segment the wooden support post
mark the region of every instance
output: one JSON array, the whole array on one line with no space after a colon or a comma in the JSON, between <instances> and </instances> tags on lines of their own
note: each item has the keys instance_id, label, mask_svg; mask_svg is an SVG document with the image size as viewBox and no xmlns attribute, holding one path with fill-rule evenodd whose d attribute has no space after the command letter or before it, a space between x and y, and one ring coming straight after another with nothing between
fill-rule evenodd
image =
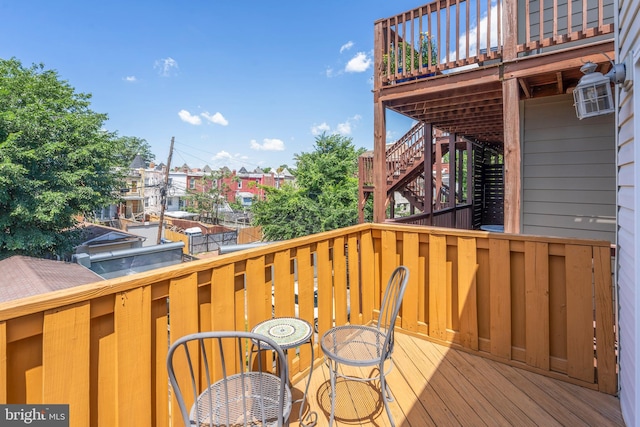
<instances>
[{"instance_id":1,"label":"wooden support post","mask_svg":"<svg viewBox=\"0 0 640 427\"><path fill-rule=\"evenodd\" d=\"M374 163L373 168L374 172L373 176L374 186L374 214L373 223L383 223L386 218L386 140L386 125L385 108L382 102L377 100L374 104Z\"/></svg>"},{"instance_id":2,"label":"wooden support post","mask_svg":"<svg viewBox=\"0 0 640 427\"><path fill-rule=\"evenodd\" d=\"M455 210L456 206L456 192L457 182L456 153L456 141L457 135L454 133L449 135L449 198L448 207L453 208L452 214L452 221L451 223L453 228L456 228L456 214Z\"/></svg>"},{"instance_id":3,"label":"wooden support post","mask_svg":"<svg viewBox=\"0 0 640 427\"><path fill-rule=\"evenodd\" d=\"M504 160L505 166L504 189L504 231L508 233L521 233L520 215L521 204L521 159L520 136L519 93L519 85L516 78L503 81L503 96L504 136Z\"/></svg>"},{"instance_id":4,"label":"wooden support post","mask_svg":"<svg viewBox=\"0 0 640 427\"><path fill-rule=\"evenodd\" d=\"M434 192L433 173L433 154L434 148L433 139L433 126L429 123L425 123L424 126L424 199L424 209L422 211L429 214L429 225L433 225L433 209L434 203L433 196Z\"/></svg>"}]
</instances>

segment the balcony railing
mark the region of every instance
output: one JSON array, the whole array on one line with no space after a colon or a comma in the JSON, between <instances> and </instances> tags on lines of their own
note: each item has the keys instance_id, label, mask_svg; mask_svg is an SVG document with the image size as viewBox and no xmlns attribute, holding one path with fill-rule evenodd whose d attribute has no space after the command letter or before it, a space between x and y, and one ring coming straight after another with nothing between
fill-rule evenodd
<instances>
[{"instance_id":1,"label":"balcony railing","mask_svg":"<svg viewBox=\"0 0 640 427\"><path fill-rule=\"evenodd\" d=\"M587 39L608 34L613 38L614 0L581 0L577 1L559 0L439 0L376 22L376 57L383 84L400 83L418 78L430 77L456 68L482 66L488 61L506 58L504 54L506 45L514 55L526 56L538 53L548 48L575 42L580 43Z\"/></svg>"},{"instance_id":2,"label":"balcony railing","mask_svg":"<svg viewBox=\"0 0 640 427\"><path fill-rule=\"evenodd\" d=\"M183 335L202 330L245 330L272 315L272 294L277 316L294 316L294 284L298 283L299 316L312 322L314 315L314 282L317 286L319 335L333 324L367 323L375 317L387 277L398 264L407 265L411 274L401 313L400 328L410 335L460 348L496 360L612 394L617 392L614 322L610 248L607 242L382 224L364 224L203 260L0 304L0 403L70 403L70 426L167 426L179 409L170 398L165 361L169 343ZM309 346L288 354L293 381L304 377L312 361ZM323 357L316 348L316 362Z\"/></svg>"}]
</instances>

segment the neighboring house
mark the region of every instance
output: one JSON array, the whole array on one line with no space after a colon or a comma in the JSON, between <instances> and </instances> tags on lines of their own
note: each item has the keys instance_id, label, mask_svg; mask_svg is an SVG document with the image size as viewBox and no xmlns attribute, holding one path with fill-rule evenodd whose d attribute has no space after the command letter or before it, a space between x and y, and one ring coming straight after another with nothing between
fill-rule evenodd
<instances>
[{"instance_id":1,"label":"neighboring house","mask_svg":"<svg viewBox=\"0 0 640 427\"><path fill-rule=\"evenodd\" d=\"M265 173L262 169L258 168L250 172L243 167L237 171L233 170L226 176L219 185L225 185L229 190L225 196L228 202L238 201L245 206L249 206L253 199L264 200L266 193L264 187L269 187L278 188L287 180L292 180L293 176L286 170L278 174L271 172Z\"/></svg>"},{"instance_id":2,"label":"neighboring house","mask_svg":"<svg viewBox=\"0 0 640 427\"><path fill-rule=\"evenodd\" d=\"M616 27L617 49L616 62L626 64L627 83L617 86L618 107L616 116L617 122L616 146L617 160L617 231L616 235L617 249L617 277L619 309L619 327L620 401L624 419L628 426L640 426L640 114L635 114L635 109L640 107L640 91L634 87L640 80L640 1L619 1Z\"/></svg>"},{"instance_id":3,"label":"neighboring house","mask_svg":"<svg viewBox=\"0 0 640 427\"><path fill-rule=\"evenodd\" d=\"M0 302L13 300L96 282L104 280L99 275L80 265L66 262L16 255L0 261L0 275L2 279L0 286Z\"/></svg>"},{"instance_id":4,"label":"neighboring house","mask_svg":"<svg viewBox=\"0 0 640 427\"><path fill-rule=\"evenodd\" d=\"M187 172L181 171L175 171L169 172L169 180L166 198L166 205L165 207L166 211L180 211L185 209L185 200L187 185Z\"/></svg>"},{"instance_id":5,"label":"neighboring house","mask_svg":"<svg viewBox=\"0 0 640 427\"><path fill-rule=\"evenodd\" d=\"M184 243L182 242L171 242L157 245L89 254L85 253L77 254L73 256L73 261L89 269L105 279L119 277L156 269L181 263Z\"/></svg>"},{"instance_id":6,"label":"neighboring house","mask_svg":"<svg viewBox=\"0 0 640 427\"><path fill-rule=\"evenodd\" d=\"M144 213L145 209L144 202L144 173L146 166L143 159L137 154L129 167L129 172L126 178L126 182L125 187L120 190L122 201L119 207L118 212L119 216L134 220L144 220Z\"/></svg>"},{"instance_id":7,"label":"neighboring house","mask_svg":"<svg viewBox=\"0 0 640 427\"><path fill-rule=\"evenodd\" d=\"M291 183L296 179L286 167L279 172L276 171L274 174L274 184L275 188L280 188L284 185L290 183Z\"/></svg>"},{"instance_id":8,"label":"neighboring house","mask_svg":"<svg viewBox=\"0 0 640 427\"><path fill-rule=\"evenodd\" d=\"M75 254L83 253L92 254L117 250L138 248L142 247L146 238L142 236L130 233L117 229L95 224L86 223L82 227L83 239L82 243L75 248Z\"/></svg>"}]
</instances>

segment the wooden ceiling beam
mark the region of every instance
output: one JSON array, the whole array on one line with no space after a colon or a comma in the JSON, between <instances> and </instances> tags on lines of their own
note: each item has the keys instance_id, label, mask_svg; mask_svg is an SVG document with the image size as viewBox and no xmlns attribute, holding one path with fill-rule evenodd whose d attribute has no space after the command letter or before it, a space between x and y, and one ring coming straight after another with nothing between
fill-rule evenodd
<instances>
[{"instance_id":1,"label":"wooden ceiling beam","mask_svg":"<svg viewBox=\"0 0 640 427\"><path fill-rule=\"evenodd\" d=\"M532 90L526 79L522 78L518 78L518 82L520 86L523 91L526 98L532 98Z\"/></svg>"},{"instance_id":2,"label":"wooden ceiling beam","mask_svg":"<svg viewBox=\"0 0 640 427\"><path fill-rule=\"evenodd\" d=\"M563 75L562 71L558 71L557 73L556 71L557 86L558 90L558 94L563 94L564 92L564 88Z\"/></svg>"}]
</instances>

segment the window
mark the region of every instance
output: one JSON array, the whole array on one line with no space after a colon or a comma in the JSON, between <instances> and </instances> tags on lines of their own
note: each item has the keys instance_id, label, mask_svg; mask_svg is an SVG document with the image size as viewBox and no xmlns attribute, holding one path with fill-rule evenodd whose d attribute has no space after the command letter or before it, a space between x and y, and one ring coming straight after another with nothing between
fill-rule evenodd
<instances>
[{"instance_id":1,"label":"window","mask_svg":"<svg viewBox=\"0 0 640 427\"><path fill-rule=\"evenodd\" d=\"M132 180L131 183L131 192L135 192L139 191L137 189L137 181Z\"/></svg>"},{"instance_id":2,"label":"window","mask_svg":"<svg viewBox=\"0 0 640 427\"><path fill-rule=\"evenodd\" d=\"M193 177L189 179L189 187L190 189L194 189L196 188L196 184L195 177L194 179Z\"/></svg>"},{"instance_id":3,"label":"window","mask_svg":"<svg viewBox=\"0 0 640 427\"><path fill-rule=\"evenodd\" d=\"M242 181L238 181L238 187L237 187L238 189L242 189Z\"/></svg>"}]
</instances>

